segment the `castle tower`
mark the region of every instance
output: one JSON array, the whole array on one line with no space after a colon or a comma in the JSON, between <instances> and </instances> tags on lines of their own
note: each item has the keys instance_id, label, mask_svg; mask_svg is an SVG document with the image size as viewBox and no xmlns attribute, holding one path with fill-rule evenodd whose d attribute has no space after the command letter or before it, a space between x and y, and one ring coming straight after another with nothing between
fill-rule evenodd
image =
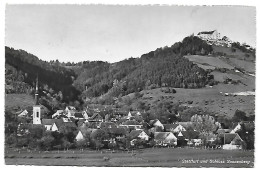
<instances>
[{"instance_id":1,"label":"castle tower","mask_svg":"<svg viewBox=\"0 0 260 170\"><path fill-rule=\"evenodd\" d=\"M37 78L36 83L35 98L35 105L33 107L33 124L41 124L41 108L39 104L38 97L38 75Z\"/></svg>"}]
</instances>

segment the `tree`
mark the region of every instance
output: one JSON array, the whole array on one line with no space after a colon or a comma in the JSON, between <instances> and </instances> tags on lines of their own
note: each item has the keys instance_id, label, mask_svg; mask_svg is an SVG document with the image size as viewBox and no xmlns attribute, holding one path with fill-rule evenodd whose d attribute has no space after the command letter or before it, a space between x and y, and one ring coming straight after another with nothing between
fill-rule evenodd
<instances>
[{"instance_id":1,"label":"tree","mask_svg":"<svg viewBox=\"0 0 260 170\"><path fill-rule=\"evenodd\" d=\"M50 150L53 146L52 144L54 140L54 138L51 134L51 132L46 132L42 138L41 138L39 142L40 146L40 148L46 150Z\"/></svg>"},{"instance_id":2,"label":"tree","mask_svg":"<svg viewBox=\"0 0 260 170\"><path fill-rule=\"evenodd\" d=\"M234 122L247 121L248 117L247 118L246 113L240 110L236 110L234 116L233 115L232 119Z\"/></svg>"}]
</instances>

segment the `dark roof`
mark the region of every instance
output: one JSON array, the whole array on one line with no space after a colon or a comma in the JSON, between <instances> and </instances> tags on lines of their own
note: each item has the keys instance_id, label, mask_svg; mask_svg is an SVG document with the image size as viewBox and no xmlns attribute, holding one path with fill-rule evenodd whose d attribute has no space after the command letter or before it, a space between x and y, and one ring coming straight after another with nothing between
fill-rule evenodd
<instances>
[{"instance_id":1,"label":"dark roof","mask_svg":"<svg viewBox=\"0 0 260 170\"><path fill-rule=\"evenodd\" d=\"M75 112L74 117L80 118L84 118L81 112Z\"/></svg>"},{"instance_id":2,"label":"dark roof","mask_svg":"<svg viewBox=\"0 0 260 170\"><path fill-rule=\"evenodd\" d=\"M149 123L151 127L154 123L157 123L155 122L160 120L157 119L153 119L155 120L150 120Z\"/></svg>"},{"instance_id":3,"label":"dark roof","mask_svg":"<svg viewBox=\"0 0 260 170\"><path fill-rule=\"evenodd\" d=\"M63 120L61 119L42 119L42 124L45 125L52 125L54 123L58 124L62 124L63 122Z\"/></svg>"},{"instance_id":4,"label":"dark roof","mask_svg":"<svg viewBox=\"0 0 260 170\"><path fill-rule=\"evenodd\" d=\"M167 137L168 136L171 134L174 134L171 132L155 132L154 135L154 139L159 140L165 140Z\"/></svg>"},{"instance_id":5,"label":"dark roof","mask_svg":"<svg viewBox=\"0 0 260 170\"><path fill-rule=\"evenodd\" d=\"M225 144L230 144L232 140L233 141L236 137L240 138L240 136L236 133L227 133L223 134L219 134L218 136L225 139Z\"/></svg>"},{"instance_id":6,"label":"dark roof","mask_svg":"<svg viewBox=\"0 0 260 170\"><path fill-rule=\"evenodd\" d=\"M94 128L95 129L101 124L98 122L88 122L89 125L87 126L90 128Z\"/></svg>"},{"instance_id":7,"label":"dark roof","mask_svg":"<svg viewBox=\"0 0 260 170\"><path fill-rule=\"evenodd\" d=\"M219 129L215 132L218 134L228 133L232 130L228 129Z\"/></svg>"},{"instance_id":8,"label":"dark roof","mask_svg":"<svg viewBox=\"0 0 260 170\"><path fill-rule=\"evenodd\" d=\"M67 127L76 128L77 128L76 124L73 122L63 122L62 126L63 125Z\"/></svg>"},{"instance_id":9,"label":"dark roof","mask_svg":"<svg viewBox=\"0 0 260 170\"><path fill-rule=\"evenodd\" d=\"M124 125L141 125L141 124L134 120L128 120L128 121L121 123Z\"/></svg>"},{"instance_id":10,"label":"dark roof","mask_svg":"<svg viewBox=\"0 0 260 170\"><path fill-rule=\"evenodd\" d=\"M121 135L126 135L127 132L125 128L109 128L108 131L110 134Z\"/></svg>"},{"instance_id":11,"label":"dark roof","mask_svg":"<svg viewBox=\"0 0 260 170\"><path fill-rule=\"evenodd\" d=\"M180 133L182 134L185 139L198 139L199 135L199 132L197 131L181 131Z\"/></svg>"},{"instance_id":12,"label":"dark roof","mask_svg":"<svg viewBox=\"0 0 260 170\"><path fill-rule=\"evenodd\" d=\"M124 122L128 121L128 119L123 118L121 119L120 119L116 122L119 124L120 124Z\"/></svg>"},{"instance_id":13,"label":"dark roof","mask_svg":"<svg viewBox=\"0 0 260 170\"><path fill-rule=\"evenodd\" d=\"M93 117L88 118L91 120L99 118L103 118L102 117L99 113L95 113L91 116Z\"/></svg>"},{"instance_id":14,"label":"dark roof","mask_svg":"<svg viewBox=\"0 0 260 170\"><path fill-rule=\"evenodd\" d=\"M215 30L213 31L207 31L199 32L198 35L203 34L212 34L216 31Z\"/></svg>"},{"instance_id":15,"label":"dark roof","mask_svg":"<svg viewBox=\"0 0 260 170\"><path fill-rule=\"evenodd\" d=\"M87 119L80 119L79 121L78 119L77 126L79 127L83 125L81 124L84 124L86 120Z\"/></svg>"},{"instance_id":16,"label":"dark roof","mask_svg":"<svg viewBox=\"0 0 260 170\"><path fill-rule=\"evenodd\" d=\"M142 131L143 130L132 130L129 134L130 138L132 139L137 138Z\"/></svg>"},{"instance_id":17,"label":"dark roof","mask_svg":"<svg viewBox=\"0 0 260 170\"><path fill-rule=\"evenodd\" d=\"M111 122L101 122L100 124L100 128L116 128L117 127L115 123Z\"/></svg>"}]
</instances>

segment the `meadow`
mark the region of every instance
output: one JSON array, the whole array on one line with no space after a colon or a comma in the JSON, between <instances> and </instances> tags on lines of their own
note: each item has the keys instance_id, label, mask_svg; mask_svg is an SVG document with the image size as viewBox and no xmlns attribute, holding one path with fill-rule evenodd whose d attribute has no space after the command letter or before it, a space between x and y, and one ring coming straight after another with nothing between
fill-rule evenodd
<instances>
[{"instance_id":1,"label":"meadow","mask_svg":"<svg viewBox=\"0 0 260 170\"><path fill-rule=\"evenodd\" d=\"M5 163L8 165L34 165L57 166L92 166L105 167L103 166L114 167L151 167L254 167L254 151L249 151L235 150L231 151L225 150L220 150L192 148L147 148L145 149L130 151L116 151L100 150L102 151L86 150L82 151L78 150L41 152L37 151L33 151L29 152L25 150L23 151L6 151L5 156Z\"/></svg>"}]
</instances>

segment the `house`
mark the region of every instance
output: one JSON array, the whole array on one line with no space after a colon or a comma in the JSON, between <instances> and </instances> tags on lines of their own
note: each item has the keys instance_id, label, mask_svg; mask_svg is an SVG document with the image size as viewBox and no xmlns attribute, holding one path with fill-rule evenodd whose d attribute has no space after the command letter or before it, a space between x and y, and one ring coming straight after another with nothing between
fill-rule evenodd
<instances>
[{"instance_id":1,"label":"house","mask_svg":"<svg viewBox=\"0 0 260 170\"><path fill-rule=\"evenodd\" d=\"M22 111L22 112L18 114L18 117L26 117L28 115L28 111L26 110Z\"/></svg>"},{"instance_id":2,"label":"house","mask_svg":"<svg viewBox=\"0 0 260 170\"><path fill-rule=\"evenodd\" d=\"M92 116L93 117L91 117L87 120L90 122L103 122L103 118L99 113L95 112Z\"/></svg>"},{"instance_id":3,"label":"house","mask_svg":"<svg viewBox=\"0 0 260 170\"><path fill-rule=\"evenodd\" d=\"M173 133L171 132L155 132L154 135L154 140L156 144L156 145L163 146L167 146L172 145L176 146L177 144L177 139Z\"/></svg>"},{"instance_id":4,"label":"house","mask_svg":"<svg viewBox=\"0 0 260 170\"><path fill-rule=\"evenodd\" d=\"M146 141L150 140L149 139L149 137L145 131L141 130L133 130L129 133L130 139L130 143L132 146L136 144L134 143L139 139Z\"/></svg>"},{"instance_id":5,"label":"house","mask_svg":"<svg viewBox=\"0 0 260 170\"><path fill-rule=\"evenodd\" d=\"M153 120L149 120L151 121L149 123L151 127L154 127L164 129L164 125L157 119Z\"/></svg>"},{"instance_id":6,"label":"house","mask_svg":"<svg viewBox=\"0 0 260 170\"><path fill-rule=\"evenodd\" d=\"M76 141L81 141L86 139L88 135L90 135L93 130L93 129L88 128L84 127L85 128L81 128L79 129L75 138Z\"/></svg>"},{"instance_id":7,"label":"house","mask_svg":"<svg viewBox=\"0 0 260 170\"><path fill-rule=\"evenodd\" d=\"M57 118L64 114L64 111L62 110L57 110L52 116L52 118Z\"/></svg>"},{"instance_id":8,"label":"house","mask_svg":"<svg viewBox=\"0 0 260 170\"><path fill-rule=\"evenodd\" d=\"M124 139L126 137L127 131L125 128L116 128L118 127L114 128L113 127L108 129L108 133L109 135L112 139L113 140L117 139L118 140Z\"/></svg>"},{"instance_id":9,"label":"house","mask_svg":"<svg viewBox=\"0 0 260 170\"><path fill-rule=\"evenodd\" d=\"M83 111L82 114L84 118L84 119L88 120L89 117L86 111Z\"/></svg>"},{"instance_id":10,"label":"house","mask_svg":"<svg viewBox=\"0 0 260 170\"><path fill-rule=\"evenodd\" d=\"M239 123L235 124L234 123L232 127L231 128L230 133L235 133L241 129L241 124Z\"/></svg>"},{"instance_id":11,"label":"house","mask_svg":"<svg viewBox=\"0 0 260 170\"><path fill-rule=\"evenodd\" d=\"M42 125L44 125L44 127L45 127L47 131L58 131L57 125L58 126L60 126L63 122L63 120L61 119L42 119Z\"/></svg>"},{"instance_id":12,"label":"house","mask_svg":"<svg viewBox=\"0 0 260 170\"><path fill-rule=\"evenodd\" d=\"M76 112L76 108L72 106L68 106L65 108L65 112L68 117L70 117L74 116L75 112Z\"/></svg>"},{"instance_id":13,"label":"house","mask_svg":"<svg viewBox=\"0 0 260 170\"><path fill-rule=\"evenodd\" d=\"M176 123L174 124L164 124L164 130L168 132L178 133L182 131L186 131L186 129L181 125Z\"/></svg>"},{"instance_id":14,"label":"house","mask_svg":"<svg viewBox=\"0 0 260 170\"><path fill-rule=\"evenodd\" d=\"M216 134L219 134L230 133L231 130L229 129L218 129L216 132Z\"/></svg>"},{"instance_id":15,"label":"house","mask_svg":"<svg viewBox=\"0 0 260 170\"><path fill-rule=\"evenodd\" d=\"M179 141L183 140L187 141L184 143L190 146L192 145L197 146L198 146L202 144L201 138L200 140L199 137L199 132L197 131L187 130L189 131L180 131L177 136Z\"/></svg>"},{"instance_id":16,"label":"house","mask_svg":"<svg viewBox=\"0 0 260 170\"><path fill-rule=\"evenodd\" d=\"M221 139L223 145L223 149L228 150L238 149L242 149L242 145L243 141L239 135L240 134L234 133L225 133L223 134L219 134L218 137L219 138Z\"/></svg>"},{"instance_id":17,"label":"house","mask_svg":"<svg viewBox=\"0 0 260 170\"><path fill-rule=\"evenodd\" d=\"M82 113L83 112L75 112L73 118L78 119L84 119L84 117Z\"/></svg>"},{"instance_id":18,"label":"house","mask_svg":"<svg viewBox=\"0 0 260 170\"><path fill-rule=\"evenodd\" d=\"M79 130L75 138L76 141L81 141L85 139L85 138L82 131L80 130Z\"/></svg>"},{"instance_id":19,"label":"house","mask_svg":"<svg viewBox=\"0 0 260 170\"><path fill-rule=\"evenodd\" d=\"M115 123L111 122L101 122L99 126L101 129L106 129L113 128L117 128L117 125Z\"/></svg>"},{"instance_id":20,"label":"house","mask_svg":"<svg viewBox=\"0 0 260 170\"><path fill-rule=\"evenodd\" d=\"M124 122L120 125L121 127L124 126L130 129L131 130L138 130L143 128L142 124L141 124L138 122L134 120L129 120L125 122Z\"/></svg>"},{"instance_id":21,"label":"house","mask_svg":"<svg viewBox=\"0 0 260 170\"><path fill-rule=\"evenodd\" d=\"M245 122L240 122L236 124L234 124L231 128L230 133L236 133L240 130L242 129L242 125L246 131L254 130L254 122L250 122L244 121Z\"/></svg>"},{"instance_id":22,"label":"house","mask_svg":"<svg viewBox=\"0 0 260 170\"><path fill-rule=\"evenodd\" d=\"M205 40L218 40L220 36L220 34L215 30L211 31L203 31L198 33L197 36L202 39Z\"/></svg>"},{"instance_id":23,"label":"house","mask_svg":"<svg viewBox=\"0 0 260 170\"><path fill-rule=\"evenodd\" d=\"M148 141L149 140L149 136L147 134L144 130L132 130L129 134L130 138L133 139L142 139Z\"/></svg>"}]
</instances>

